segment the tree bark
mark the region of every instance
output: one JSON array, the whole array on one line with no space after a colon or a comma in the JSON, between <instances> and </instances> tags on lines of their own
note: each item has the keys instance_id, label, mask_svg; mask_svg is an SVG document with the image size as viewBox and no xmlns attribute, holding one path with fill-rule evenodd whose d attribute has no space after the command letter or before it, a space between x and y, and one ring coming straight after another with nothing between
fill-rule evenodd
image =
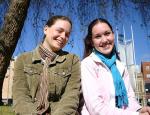
<instances>
[{"instance_id":1,"label":"tree bark","mask_svg":"<svg viewBox=\"0 0 150 115\"><path fill-rule=\"evenodd\" d=\"M27 11L29 6L30 0L12 0L7 13L6 14L4 21L3 27L1 31L0 32L0 100L2 103L2 91L3 81L8 67L10 62L10 60L16 47L18 40L21 34L22 29L24 24L25 19L27 15Z\"/></svg>"}]
</instances>

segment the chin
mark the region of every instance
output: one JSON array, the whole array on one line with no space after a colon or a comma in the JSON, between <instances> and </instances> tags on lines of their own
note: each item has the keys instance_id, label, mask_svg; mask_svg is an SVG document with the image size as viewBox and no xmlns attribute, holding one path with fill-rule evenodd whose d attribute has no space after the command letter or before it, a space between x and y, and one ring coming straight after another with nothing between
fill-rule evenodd
<instances>
[{"instance_id":1,"label":"chin","mask_svg":"<svg viewBox=\"0 0 150 115\"><path fill-rule=\"evenodd\" d=\"M55 51L58 51L62 49L62 47L55 47Z\"/></svg>"},{"instance_id":2,"label":"chin","mask_svg":"<svg viewBox=\"0 0 150 115\"><path fill-rule=\"evenodd\" d=\"M102 54L107 55L111 54L111 51L105 51L101 52Z\"/></svg>"}]
</instances>

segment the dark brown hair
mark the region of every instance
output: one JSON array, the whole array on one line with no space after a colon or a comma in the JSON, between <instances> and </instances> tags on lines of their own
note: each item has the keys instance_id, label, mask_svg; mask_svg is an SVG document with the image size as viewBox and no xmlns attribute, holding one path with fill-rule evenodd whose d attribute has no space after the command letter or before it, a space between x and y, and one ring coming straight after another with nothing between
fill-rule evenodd
<instances>
[{"instance_id":1,"label":"dark brown hair","mask_svg":"<svg viewBox=\"0 0 150 115\"><path fill-rule=\"evenodd\" d=\"M68 21L71 25L72 27L72 22L71 21L68 17L60 15L57 15L52 17L47 21L46 25L49 27L50 27L54 24L56 24L54 23L58 20L63 20Z\"/></svg>"},{"instance_id":2,"label":"dark brown hair","mask_svg":"<svg viewBox=\"0 0 150 115\"><path fill-rule=\"evenodd\" d=\"M111 27L110 23L105 19L99 18L94 20L89 24L88 28L88 32L84 40L85 47L84 52L84 58L88 56L92 53L93 48L92 43L92 30L94 26L100 22L101 23L106 23L110 28L113 33L112 25ZM116 54L118 54L116 50L116 47L115 50ZM117 56L119 59L118 55Z\"/></svg>"}]
</instances>

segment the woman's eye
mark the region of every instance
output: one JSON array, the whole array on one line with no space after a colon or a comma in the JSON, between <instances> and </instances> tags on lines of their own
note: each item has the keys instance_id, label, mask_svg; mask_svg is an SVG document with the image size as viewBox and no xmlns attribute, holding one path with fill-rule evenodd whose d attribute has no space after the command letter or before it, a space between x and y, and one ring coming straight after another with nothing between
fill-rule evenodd
<instances>
[{"instance_id":1,"label":"woman's eye","mask_svg":"<svg viewBox=\"0 0 150 115\"><path fill-rule=\"evenodd\" d=\"M94 37L97 39L100 39L101 37L101 35L99 35Z\"/></svg>"},{"instance_id":2,"label":"woman's eye","mask_svg":"<svg viewBox=\"0 0 150 115\"><path fill-rule=\"evenodd\" d=\"M61 30L57 30L58 33L61 33Z\"/></svg>"},{"instance_id":3,"label":"woman's eye","mask_svg":"<svg viewBox=\"0 0 150 115\"><path fill-rule=\"evenodd\" d=\"M59 33L60 33L64 30L59 29L55 30Z\"/></svg>"},{"instance_id":4,"label":"woman's eye","mask_svg":"<svg viewBox=\"0 0 150 115\"><path fill-rule=\"evenodd\" d=\"M108 36L112 33L110 32L105 32L104 35L106 36Z\"/></svg>"}]
</instances>

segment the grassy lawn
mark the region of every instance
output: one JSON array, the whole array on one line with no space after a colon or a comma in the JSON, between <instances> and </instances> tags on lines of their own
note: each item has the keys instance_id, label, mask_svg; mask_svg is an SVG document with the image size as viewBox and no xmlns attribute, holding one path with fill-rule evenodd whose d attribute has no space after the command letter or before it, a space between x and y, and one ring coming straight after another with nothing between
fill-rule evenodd
<instances>
[{"instance_id":1,"label":"grassy lawn","mask_svg":"<svg viewBox=\"0 0 150 115\"><path fill-rule=\"evenodd\" d=\"M15 114L12 109L12 106L0 106L0 115L15 115Z\"/></svg>"}]
</instances>

